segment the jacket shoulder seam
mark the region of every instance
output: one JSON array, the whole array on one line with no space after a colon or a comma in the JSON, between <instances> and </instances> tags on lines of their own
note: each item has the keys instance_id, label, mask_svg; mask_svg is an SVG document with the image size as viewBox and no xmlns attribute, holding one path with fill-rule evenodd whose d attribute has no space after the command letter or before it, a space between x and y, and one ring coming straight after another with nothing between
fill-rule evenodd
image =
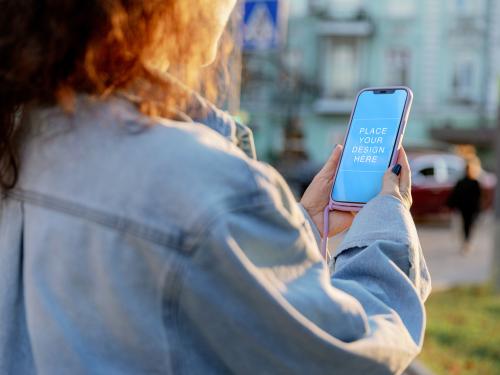
<instances>
[{"instance_id":1,"label":"jacket shoulder seam","mask_svg":"<svg viewBox=\"0 0 500 375\"><path fill-rule=\"evenodd\" d=\"M156 228L127 217L114 214L101 210L93 208L74 202L38 192L20 189L15 189L10 191L6 194L9 198L60 213L86 220L93 223L113 230L131 235L161 246L168 246L186 252L190 249L185 242L186 235L179 230L175 233Z\"/></svg>"}]
</instances>

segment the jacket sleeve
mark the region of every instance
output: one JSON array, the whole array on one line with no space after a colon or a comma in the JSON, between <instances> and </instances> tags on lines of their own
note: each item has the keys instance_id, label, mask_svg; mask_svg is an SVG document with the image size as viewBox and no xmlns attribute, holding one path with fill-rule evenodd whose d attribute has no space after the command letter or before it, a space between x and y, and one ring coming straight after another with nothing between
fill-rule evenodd
<instances>
[{"instance_id":1,"label":"jacket sleeve","mask_svg":"<svg viewBox=\"0 0 500 375\"><path fill-rule=\"evenodd\" d=\"M192 263L185 272L180 301L180 312L194 327L226 366L234 373L303 374L380 374L401 373L421 349L425 321L423 302L428 293L429 281L415 229L409 213L397 199L385 196L376 198L359 213L346 240L337 254L336 272L331 277L326 263L322 260L309 218L294 200L286 184L270 167L263 176L257 177L257 190L227 205L227 209L208 223L202 235Z\"/></svg>"}]
</instances>

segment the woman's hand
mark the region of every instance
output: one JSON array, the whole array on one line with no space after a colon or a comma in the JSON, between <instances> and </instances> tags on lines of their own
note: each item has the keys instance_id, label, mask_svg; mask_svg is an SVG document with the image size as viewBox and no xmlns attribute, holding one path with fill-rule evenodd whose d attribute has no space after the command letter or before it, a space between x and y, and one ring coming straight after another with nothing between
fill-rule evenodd
<instances>
[{"instance_id":1,"label":"woman's hand","mask_svg":"<svg viewBox=\"0 0 500 375\"><path fill-rule=\"evenodd\" d=\"M411 172L406 153L403 148L401 148L399 154L396 166L386 171L384 175L383 184L381 195L392 195L401 200L407 209L410 209L412 204L411 185ZM401 172L397 174L393 171L398 171L399 168Z\"/></svg>"},{"instance_id":2,"label":"woman's hand","mask_svg":"<svg viewBox=\"0 0 500 375\"><path fill-rule=\"evenodd\" d=\"M314 178L301 199L301 203L311 217L319 231L323 236L323 213L325 208L329 203L329 198L332 186L334 174L340 159L342 150L342 146L337 146L324 166ZM328 237L334 236L350 227L354 218L354 213L339 211L330 212L331 217L329 221Z\"/></svg>"}]
</instances>

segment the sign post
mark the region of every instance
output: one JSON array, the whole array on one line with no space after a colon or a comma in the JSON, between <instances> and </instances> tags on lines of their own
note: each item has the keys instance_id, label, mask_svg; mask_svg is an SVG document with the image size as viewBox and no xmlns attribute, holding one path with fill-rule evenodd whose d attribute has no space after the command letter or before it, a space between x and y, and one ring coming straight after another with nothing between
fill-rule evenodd
<instances>
[{"instance_id":1,"label":"sign post","mask_svg":"<svg viewBox=\"0 0 500 375\"><path fill-rule=\"evenodd\" d=\"M496 162L496 172L497 180L495 196L495 206L494 241L494 258L492 263L493 271L492 269L493 275L494 287L497 294L500 294L500 177L500 108L500 103L498 107L497 119L496 140L495 144ZM500 94L500 80L499 82L498 89Z\"/></svg>"}]
</instances>

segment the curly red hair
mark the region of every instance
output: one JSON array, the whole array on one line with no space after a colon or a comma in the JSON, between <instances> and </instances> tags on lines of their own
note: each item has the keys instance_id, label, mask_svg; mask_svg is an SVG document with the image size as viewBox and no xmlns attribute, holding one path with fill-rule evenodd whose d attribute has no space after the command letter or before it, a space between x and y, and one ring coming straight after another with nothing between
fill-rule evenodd
<instances>
[{"instance_id":1,"label":"curly red hair","mask_svg":"<svg viewBox=\"0 0 500 375\"><path fill-rule=\"evenodd\" d=\"M26 104L62 104L68 107L73 95L77 93L105 96L132 86L140 92L134 92L141 98L140 109L148 114L162 109L158 106L179 108L186 105L187 95L180 92L173 92L174 88L157 71L167 60L171 69L183 83L213 100L218 97L221 73L220 66L225 67L224 57L228 56L232 43L224 43L225 52L219 55L220 62L209 69L199 69L205 57L199 51L209 37L205 31L211 20L204 12L203 1L210 7L210 0L198 0L199 6L195 6L189 1L165 0L89 0L84 2L73 0L0 0L0 92L0 189L7 190L16 184L19 166L16 139L16 122ZM161 103L151 100L147 91L154 86L160 86L163 94ZM136 85L138 79L146 80L154 85Z\"/></svg>"}]
</instances>

